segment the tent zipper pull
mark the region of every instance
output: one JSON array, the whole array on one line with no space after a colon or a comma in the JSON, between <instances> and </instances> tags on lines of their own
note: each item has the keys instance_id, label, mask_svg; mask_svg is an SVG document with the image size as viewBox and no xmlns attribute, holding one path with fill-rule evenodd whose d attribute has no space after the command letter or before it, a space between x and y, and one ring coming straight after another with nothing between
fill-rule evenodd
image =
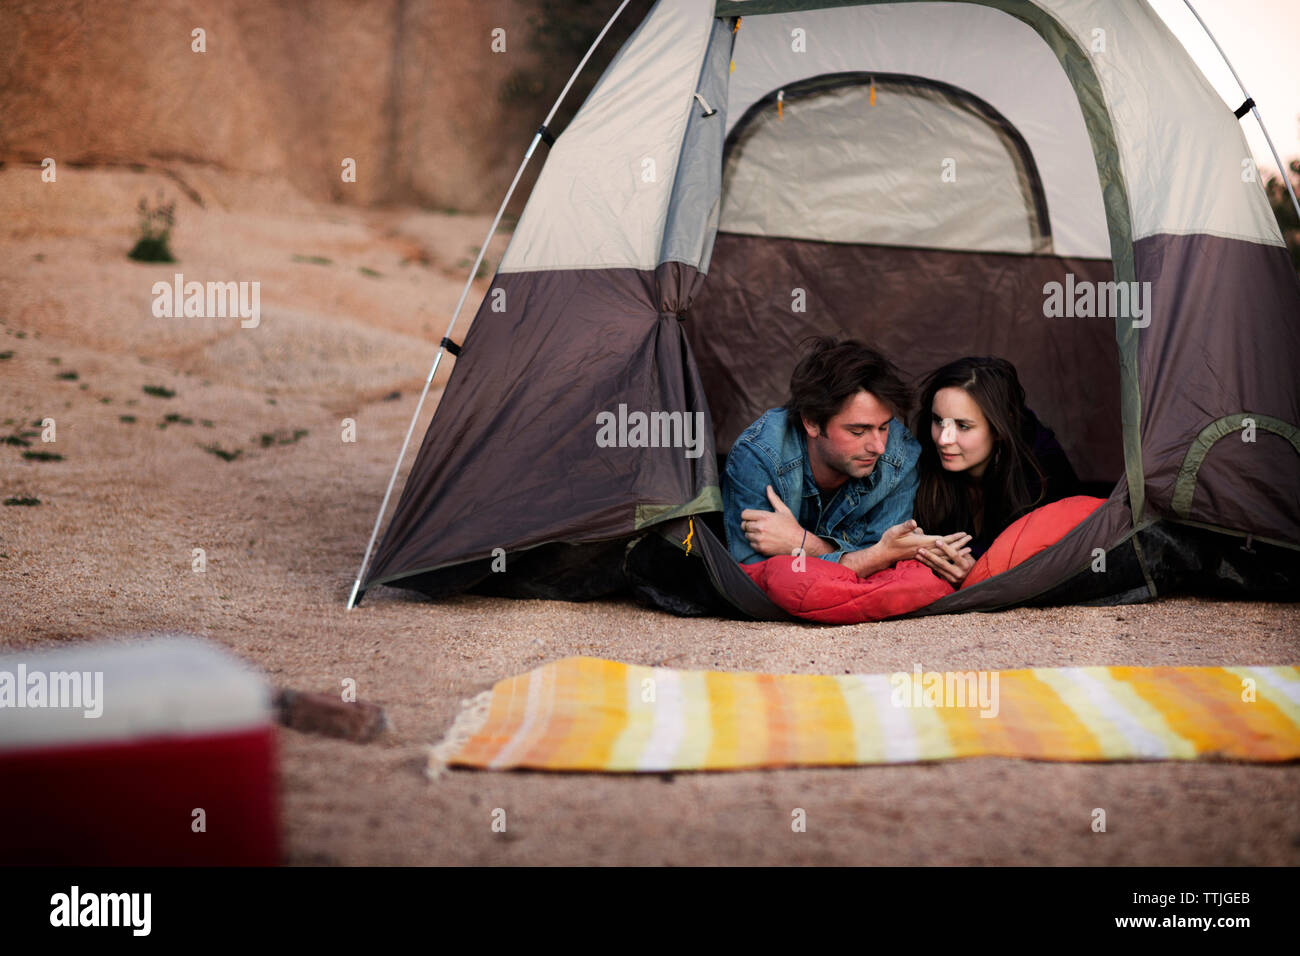
<instances>
[{"instance_id":1,"label":"tent zipper pull","mask_svg":"<svg viewBox=\"0 0 1300 956\"><path fill-rule=\"evenodd\" d=\"M783 103L784 89L778 91L777 101L778 111L778 119L783 121Z\"/></svg>"},{"instance_id":2,"label":"tent zipper pull","mask_svg":"<svg viewBox=\"0 0 1300 956\"><path fill-rule=\"evenodd\" d=\"M682 543L686 546L686 555L689 555L691 550L691 542L694 534L693 521L693 516L689 518L689 531L687 536Z\"/></svg>"},{"instance_id":3,"label":"tent zipper pull","mask_svg":"<svg viewBox=\"0 0 1300 956\"><path fill-rule=\"evenodd\" d=\"M869 105L874 107L876 104L876 87L874 81L874 77L872 77L870 81L869 98Z\"/></svg>"}]
</instances>

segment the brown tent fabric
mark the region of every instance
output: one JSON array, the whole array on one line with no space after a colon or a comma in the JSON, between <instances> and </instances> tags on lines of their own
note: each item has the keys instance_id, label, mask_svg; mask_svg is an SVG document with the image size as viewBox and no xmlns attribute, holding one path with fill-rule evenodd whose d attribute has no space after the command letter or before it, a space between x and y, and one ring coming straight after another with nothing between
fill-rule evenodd
<instances>
[{"instance_id":1,"label":"brown tent fabric","mask_svg":"<svg viewBox=\"0 0 1300 956\"><path fill-rule=\"evenodd\" d=\"M1138 280L1151 282L1152 321L1139 338L1143 459L1149 510L1162 517L1189 519L1295 545L1300 544L1300 439L1295 427L1300 418L1300 289L1284 249L1246 241L1203 236L1154 236L1134 243ZM1201 431L1233 415L1255 419L1254 436L1238 425L1210 444L1198 471L1186 479L1193 491L1186 513L1174 505L1177 485ZM1280 433L1266 430L1260 422L1281 422Z\"/></svg>"},{"instance_id":2,"label":"brown tent fabric","mask_svg":"<svg viewBox=\"0 0 1300 956\"><path fill-rule=\"evenodd\" d=\"M793 356L808 335L841 334L870 342L914 378L963 355L998 355L1015 363L1036 414L1056 431L1082 480L1113 486L1124 470L1120 437L1119 374L1113 318L1045 318L1043 284L1074 275L1077 281L1109 282L1114 275L1109 261L830 243L718 233L708 277L687 318L686 329L703 377L721 451L727 451L736 437L765 410L786 401ZM801 311L794 310L794 290L802 290Z\"/></svg>"},{"instance_id":3,"label":"brown tent fabric","mask_svg":"<svg viewBox=\"0 0 1300 956\"><path fill-rule=\"evenodd\" d=\"M372 563L366 587L493 555L496 548L511 554L551 542L589 543L631 534L651 516L705 509L717 501L718 476L705 395L675 310L685 306L699 277L695 270L671 262L656 273L633 270L578 270L498 275L470 329L445 394L414 463L393 518ZM688 459L681 448L596 448L598 412L618 413L620 403L630 410L665 409L704 414L704 453Z\"/></svg>"}]
</instances>

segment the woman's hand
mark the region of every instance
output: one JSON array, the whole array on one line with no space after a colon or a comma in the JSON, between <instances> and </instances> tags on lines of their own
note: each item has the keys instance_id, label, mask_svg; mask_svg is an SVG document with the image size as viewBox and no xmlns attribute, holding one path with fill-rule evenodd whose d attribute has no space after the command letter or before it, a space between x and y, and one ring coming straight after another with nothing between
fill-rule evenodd
<instances>
[{"instance_id":1,"label":"woman's hand","mask_svg":"<svg viewBox=\"0 0 1300 956\"><path fill-rule=\"evenodd\" d=\"M917 553L917 559L928 566L936 575L958 589L977 561L971 556L969 547L964 547L971 539L970 534L963 534L951 541L947 538L937 538L933 547L921 548Z\"/></svg>"}]
</instances>

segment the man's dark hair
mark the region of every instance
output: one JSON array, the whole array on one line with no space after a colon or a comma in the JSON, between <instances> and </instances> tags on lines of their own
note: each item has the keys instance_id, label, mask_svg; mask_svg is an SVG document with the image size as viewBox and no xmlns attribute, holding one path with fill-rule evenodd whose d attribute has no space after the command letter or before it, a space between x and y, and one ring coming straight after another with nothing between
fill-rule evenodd
<instances>
[{"instance_id":1,"label":"man's dark hair","mask_svg":"<svg viewBox=\"0 0 1300 956\"><path fill-rule=\"evenodd\" d=\"M797 365L791 377L790 396L784 407L791 416L800 416L824 430L828 420L838 412L846 400L861 390L869 392L891 411L895 419L904 422L912 404L912 395L898 369L884 356L857 340L839 340L830 336L811 339L811 347Z\"/></svg>"}]
</instances>

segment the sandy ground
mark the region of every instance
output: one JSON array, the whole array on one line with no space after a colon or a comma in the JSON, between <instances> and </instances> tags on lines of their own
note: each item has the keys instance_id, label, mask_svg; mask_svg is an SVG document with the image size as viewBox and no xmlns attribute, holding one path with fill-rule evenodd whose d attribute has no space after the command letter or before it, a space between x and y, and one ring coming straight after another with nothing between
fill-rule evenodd
<instances>
[{"instance_id":1,"label":"sandy ground","mask_svg":"<svg viewBox=\"0 0 1300 956\"><path fill-rule=\"evenodd\" d=\"M423 777L425 747L443 736L464 698L545 661L580 654L680 667L815 673L1109 664L1262 665L1300 662L1300 606L1182 598L1116 609L1034 609L837 628L674 618L621 601L574 604L465 597L434 603L381 587L350 614L343 606L420 385L488 219L400 210L362 211L308 204L272 187L190 168L182 173L205 207L180 197L176 267L129 262L136 199L176 183L150 172L63 170L55 194L32 169L0 169L0 342L4 435L48 416L57 420L56 462L24 461L19 447L0 446L0 492L39 497L41 506L0 508L0 646L10 648L161 630L205 635L262 668L277 685L332 692L353 677L361 697L385 706L395 727L366 746L280 730L283 815L288 861L297 864L1294 864L1300 861L1300 767L1166 763L1085 765L979 758L928 765L765 772L623 776L455 771L433 783ZM180 271L188 278L262 281L262 324L244 331L234 319L158 319L150 311L152 283ZM357 420L357 443L340 441L345 416ZM807 833L790 831L795 806L807 810ZM508 832L491 831L492 810L507 810ZM1107 833L1089 829L1096 806L1107 811ZM206 551L207 572L191 571L192 548ZM175 391L171 399L144 394L150 384ZM201 446L241 453L228 463ZM471 315L486 286L480 282L466 307Z\"/></svg>"}]
</instances>

